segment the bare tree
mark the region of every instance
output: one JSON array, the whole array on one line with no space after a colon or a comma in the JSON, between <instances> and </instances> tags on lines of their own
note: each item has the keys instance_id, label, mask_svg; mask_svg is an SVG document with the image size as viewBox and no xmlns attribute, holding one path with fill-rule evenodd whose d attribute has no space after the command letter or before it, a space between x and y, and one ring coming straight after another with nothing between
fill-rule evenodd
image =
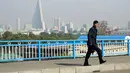
<instances>
[{"instance_id":1,"label":"bare tree","mask_svg":"<svg viewBox=\"0 0 130 73\"><path fill-rule=\"evenodd\" d=\"M100 26L98 30L98 34L101 35L106 35L107 30L108 26L108 22L104 20L102 21L100 21Z\"/></svg>"}]
</instances>

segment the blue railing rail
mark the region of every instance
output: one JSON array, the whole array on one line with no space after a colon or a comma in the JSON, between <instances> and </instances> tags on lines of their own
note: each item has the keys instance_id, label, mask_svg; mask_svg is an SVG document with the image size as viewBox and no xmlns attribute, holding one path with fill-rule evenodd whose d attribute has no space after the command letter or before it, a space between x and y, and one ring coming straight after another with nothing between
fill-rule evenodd
<instances>
[{"instance_id":1,"label":"blue railing rail","mask_svg":"<svg viewBox=\"0 0 130 73\"><path fill-rule=\"evenodd\" d=\"M0 41L0 62L10 61L27 60L31 60L36 59L40 61L41 59L45 59L60 58L71 58L75 59L77 57L84 57L87 51L87 40L6 40L4 41ZM124 42L124 40L120 39L115 39L117 40L111 39L105 39L99 40L98 38L97 43L98 41L98 45L102 50L102 56L106 56L119 55L123 55L128 54L130 57L130 41L128 42ZM91 56L95 56L97 55L96 53Z\"/></svg>"},{"instance_id":2,"label":"blue railing rail","mask_svg":"<svg viewBox=\"0 0 130 73\"><path fill-rule=\"evenodd\" d=\"M106 39L110 39L108 40L115 39L113 40L118 39L125 39L126 36L117 36L115 35L111 36L113 35L109 36L103 36L99 35L98 37L97 35L97 39L101 39L99 40ZM78 40L84 39L88 39L89 38L85 35L84 36L80 36L79 35Z\"/></svg>"}]
</instances>

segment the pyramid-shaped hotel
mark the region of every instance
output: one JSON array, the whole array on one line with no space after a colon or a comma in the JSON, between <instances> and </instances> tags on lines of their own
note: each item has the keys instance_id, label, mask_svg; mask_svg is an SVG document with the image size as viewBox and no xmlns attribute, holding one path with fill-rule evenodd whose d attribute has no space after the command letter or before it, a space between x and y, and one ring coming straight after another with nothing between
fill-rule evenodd
<instances>
[{"instance_id":1,"label":"pyramid-shaped hotel","mask_svg":"<svg viewBox=\"0 0 130 73\"><path fill-rule=\"evenodd\" d=\"M46 27L45 22L43 18L43 14L42 7L41 0L38 0L37 4L34 15L33 14L32 23L32 27L33 29L45 31L46 29Z\"/></svg>"}]
</instances>

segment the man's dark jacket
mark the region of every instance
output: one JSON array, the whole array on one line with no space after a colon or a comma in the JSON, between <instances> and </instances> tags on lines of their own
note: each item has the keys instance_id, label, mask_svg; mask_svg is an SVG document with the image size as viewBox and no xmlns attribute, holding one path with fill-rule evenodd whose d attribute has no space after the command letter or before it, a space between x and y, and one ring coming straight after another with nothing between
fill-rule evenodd
<instances>
[{"instance_id":1,"label":"man's dark jacket","mask_svg":"<svg viewBox=\"0 0 130 73\"><path fill-rule=\"evenodd\" d=\"M92 46L96 46L97 45L96 40L97 35L97 31L96 26L95 28L94 26L90 28L88 34L88 39L87 44L91 46L94 45Z\"/></svg>"}]
</instances>

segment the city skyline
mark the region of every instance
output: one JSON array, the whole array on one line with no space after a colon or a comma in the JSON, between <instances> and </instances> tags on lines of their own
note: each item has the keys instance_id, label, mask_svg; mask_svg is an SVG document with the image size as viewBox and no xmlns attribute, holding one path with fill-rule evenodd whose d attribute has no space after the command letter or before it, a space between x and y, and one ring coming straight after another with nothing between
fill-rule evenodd
<instances>
[{"instance_id":1,"label":"city skyline","mask_svg":"<svg viewBox=\"0 0 130 73\"><path fill-rule=\"evenodd\" d=\"M103 20L107 20L110 25L111 27L113 23L114 26L117 26L115 25L122 26L127 26L128 22L129 20L130 22L130 12L129 7L130 7L129 3L130 1L128 0L123 0L125 1L119 0L121 1L117 0L110 1L108 0L101 0L97 1L93 0L73 0L54 0L56 1L50 0L42 0L42 5L44 14L44 18L46 23L49 28L53 26L52 17L60 17L66 24L68 21L72 21L75 26L74 28L76 28L80 26L82 24L90 24L87 26L91 26L92 22L92 21L96 19L100 21ZM0 8L1 12L0 16L0 24L7 24L12 26L16 28L16 19L19 18L21 19L21 27L22 29L25 24L31 24L31 20L33 15L35 11L36 3L37 5L37 0L14 0L12 1L8 0L4 0L0 2L1 6Z\"/></svg>"}]
</instances>

